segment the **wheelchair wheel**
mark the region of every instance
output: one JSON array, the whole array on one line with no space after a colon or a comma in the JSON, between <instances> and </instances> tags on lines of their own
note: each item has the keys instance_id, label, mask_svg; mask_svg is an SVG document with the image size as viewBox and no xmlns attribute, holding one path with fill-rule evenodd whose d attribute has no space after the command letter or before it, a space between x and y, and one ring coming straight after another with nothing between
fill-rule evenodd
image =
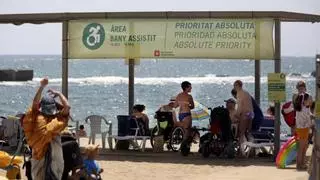
<instances>
[{"instance_id":1,"label":"wheelchair wheel","mask_svg":"<svg viewBox=\"0 0 320 180\"><path fill-rule=\"evenodd\" d=\"M230 142L226 145L225 149L225 153L227 157L227 158L231 159L235 157L236 150L233 142Z\"/></svg>"},{"instance_id":2,"label":"wheelchair wheel","mask_svg":"<svg viewBox=\"0 0 320 180\"><path fill-rule=\"evenodd\" d=\"M150 141L152 148L154 147L154 138L156 135L158 131L158 127L156 125L152 130L151 132Z\"/></svg>"},{"instance_id":3,"label":"wheelchair wheel","mask_svg":"<svg viewBox=\"0 0 320 180\"><path fill-rule=\"evenodd\" d=\"M209 157L211 152L210 151L210 142L206 142L203 144L202 151L201 152L203 157L206 158L208 158Z\"/></svg>"},{"instance_id":4,"label":"wheelchair wheel","mask_svg":"<svg viewBox=\"0 0 320 180\"><path fill-rule=\"evenodd\" d=\"M180 149L181 144L183 140L184 135L184 131L182 127L178 127L174 128L171 134L170 140L169 141L169 145L174 152L178 152Z\"/></svg>"}]
</instances>

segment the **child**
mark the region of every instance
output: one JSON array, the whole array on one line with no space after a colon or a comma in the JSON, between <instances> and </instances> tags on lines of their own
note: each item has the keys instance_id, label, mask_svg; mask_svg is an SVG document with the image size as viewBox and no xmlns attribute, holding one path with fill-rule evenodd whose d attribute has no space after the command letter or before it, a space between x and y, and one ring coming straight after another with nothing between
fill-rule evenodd
<instances>
[{"instance_id":1,"label":"child","mask_svg":"<svg viewBox=\"0 0 320 180\"><path fill-rule=\"evenodd\" d=\"M99 165L95 159L98 154L98 149L99 145L93 146L95 145L88 145L90 146L86 147L86 151L85 152L87 156L87 158L84 162L84 164L88 174L91 178L92 179L101 179L100 175L103 171L104 170L100 168Z\"/></svg>"},{"instance_id":2,"label":"child","mask_svg":"<svg viewBox=\"0 0 320 180\"><path fill-rule=\"evenodd\" d=\"M79 130L77 132L77 137L86 137L87 135L85 130L84 129L84 125L80 125L79 128Z\"/></svg>"}]
</instances>

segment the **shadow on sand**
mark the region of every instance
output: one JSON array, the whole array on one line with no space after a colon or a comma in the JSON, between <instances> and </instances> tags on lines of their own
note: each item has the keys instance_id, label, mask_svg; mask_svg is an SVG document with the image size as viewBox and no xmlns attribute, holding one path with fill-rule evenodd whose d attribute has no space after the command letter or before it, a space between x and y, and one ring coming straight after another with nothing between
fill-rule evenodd
<instances>
[{"instance_id":1,"label":"shadow on sand","mask_svg":"<svg viewBox=\"0 0 320 180\"><path fill-rule=\"evenodd\" d=\"M266 157L244 158L236 158L232 159L222 158L218 158L213 155L207 158L203 158L200 153L194 152L186 157L182 156L179 152L166 152L156 153L149 150L145 152L135 151L119 151L101 150L101 153L97 160L104 161L121 161L125 162L126 161L133 162L156 163L162 163L185 164L201 165L220 166L229 166L242 167L254 165L257 166L271 166L276 167L275 162L273 157Z\"/></svg>"}]
</instances>

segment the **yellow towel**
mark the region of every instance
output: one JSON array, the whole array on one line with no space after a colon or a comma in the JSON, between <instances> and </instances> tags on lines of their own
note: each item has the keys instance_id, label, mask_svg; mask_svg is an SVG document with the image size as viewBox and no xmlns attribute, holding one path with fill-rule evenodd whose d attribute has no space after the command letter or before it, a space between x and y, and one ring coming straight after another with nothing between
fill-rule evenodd
<instances>
[{"instance_id":1,"label":"yellow towel","mask_svg":"<svg viewBox=\"0 0 320 180\"><path fill-rule=\"evenodd\" d=\"M0 168L4 168L10 165L10 164L12 157L13 156L10 156L7 152L1 151L0 152ZM21 157L16 156L13 161L12 164L14 164L18 165L23 162L23 158Z\"/></svg>"}]
</instances>

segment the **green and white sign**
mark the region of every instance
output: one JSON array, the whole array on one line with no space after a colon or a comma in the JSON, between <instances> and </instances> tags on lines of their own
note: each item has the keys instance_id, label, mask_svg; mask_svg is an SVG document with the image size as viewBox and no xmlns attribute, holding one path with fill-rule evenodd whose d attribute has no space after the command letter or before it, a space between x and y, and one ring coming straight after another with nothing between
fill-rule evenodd
<instances>
[{"instance_id":1,"label":"green and white sign","mask_svg":"<svg viewBox=\"0 0 320 180\"><path fill-rule=\"evenodd\" d=\"M77 20L69 22L69 59L100 58L193 58L248 59L274 59L273 32L274 21L271 19L98 19L94 20Z\"/></svg>"},{"instance_id":2,"label":"green and white sign","mask_svg":"<svg viewBox=\"0 0 320 180\"><path fill-rule=\"evenodd\" d=\"M268 76L268 97L269 101L279 102L283 102L286 101L286 75L283 73L269 73Z\"/></svg>"},{"instance_id":3,"label":"green and white sign","mask_svg":"<svg viewBox=\"0 0 320 180\"><path fill-rule=\"evenodd\" d=\"M84 28L82 37L82 41L86 48L93 50L100 48L103 44L105 40L105 31L102 25L100 24L94 23L90 23L92 24L89 24Z\"/></svg>"}]
</instances>

